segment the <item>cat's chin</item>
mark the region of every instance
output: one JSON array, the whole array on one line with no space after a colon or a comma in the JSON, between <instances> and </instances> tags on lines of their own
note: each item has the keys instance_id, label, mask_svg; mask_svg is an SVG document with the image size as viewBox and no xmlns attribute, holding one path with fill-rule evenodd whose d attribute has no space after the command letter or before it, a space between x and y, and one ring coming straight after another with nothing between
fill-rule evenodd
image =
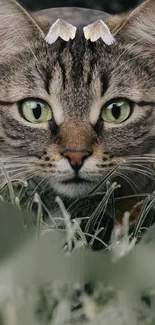
<instances>
[{"instance_id":1,"label":"cat's chin","mask_svg":"<svg viewBox=\"0 0 155 325\"><path fill-rule=\"evenodd\" d=\"M56 183L52 186L54 190L56 193L57 194L61 196L75 199L88 194L94 187L95 185L93 183L83 182L82 184L70 183L66 184L62 183Z\"/></svg>"}]
</instances>

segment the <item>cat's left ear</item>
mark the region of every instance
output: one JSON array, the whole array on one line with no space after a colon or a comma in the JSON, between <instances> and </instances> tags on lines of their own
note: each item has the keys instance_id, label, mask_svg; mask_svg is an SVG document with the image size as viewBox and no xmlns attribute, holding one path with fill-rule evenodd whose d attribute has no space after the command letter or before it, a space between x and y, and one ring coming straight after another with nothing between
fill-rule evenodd
<instances>
[{"instance_id":1,"label":"cat's left ear","mask_svg":"<svg viewBox=\"0 0 155 325\"><path fill-rule=\"evenodd\" d=\"M36 21L20 4L13 0L0 0L0 56L12 55L25 48L29 46L29 42L33 41L36 37L40 37L44 38L45 36L43 30L39 26Z\"/></svg>"},{"instance_id":2,"label":"cat's left ear","mask_svg":"<svg viewBox=\"0 0 155 325\"><path fill-rule=\"evenodd\" d=\"M151 50L155 51L154 50L155 42L155 0L145 0L144 2L124 18L120 21L118 26L115 26L115 34L114 34L118 39L123 40L124 44L127 43L128 45L131 44L131 51L136 50L140 52L140 51L144 51L148 52Z\"/></svg>"}]
</instances>

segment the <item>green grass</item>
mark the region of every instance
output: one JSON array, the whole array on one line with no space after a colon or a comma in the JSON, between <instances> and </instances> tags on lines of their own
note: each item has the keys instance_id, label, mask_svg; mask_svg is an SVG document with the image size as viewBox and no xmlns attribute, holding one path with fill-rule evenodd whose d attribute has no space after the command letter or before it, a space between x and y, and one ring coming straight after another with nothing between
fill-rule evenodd
<instances>
[{"instance_id":1,"label":"green grass","mask_svg":"<svg viewBox=\"0 0 155 325\"><path fill-rule=\"evenodd\" d=\"M83 325L89 324L96 325L116 324L120 325L131 324L155 324L154 292L155 286L155 227L151 225L154 216L155 198L154 194L141 198L139 203L134 203L130 211L124 212L123 225L119 224L116 219L117 212L116 208L117 204L114 193L119 184L111 183L108 177L103 180L105 191L101 191L101 185L87 196L72 202L55 197L52 191L45 191L33 181L25 182L11 182L6 170L2 167L5 179L4 183L0 190L0 325L44 325L48 324L55 325L68 325L72 324ZM129 218L138 205L140 207L135 224L130 225ZM110 236L113 225L115 230Z\"/></svg>"}]
</instances>

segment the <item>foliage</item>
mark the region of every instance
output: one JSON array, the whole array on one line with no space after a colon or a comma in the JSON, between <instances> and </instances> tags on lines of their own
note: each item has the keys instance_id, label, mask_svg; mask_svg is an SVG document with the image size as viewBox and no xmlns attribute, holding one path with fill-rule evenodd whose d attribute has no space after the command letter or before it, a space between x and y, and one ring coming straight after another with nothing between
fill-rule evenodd
<instances>
[{"instance_id":1,"label":"foliage","mask_svg":"<svg viewBox=\"0 0 155 325\"><path fill-rule=\"evenodd\" d=\"M150 220L154 215L154 194L141 196L137 202L134 197L126 198L127 202L132 201L130 212L123 213L120 223L120 209L118 219L117 203L113 194L119 185L110 181L109 174L95 190L86 197L72 202L64 202L50 191L46 192L34 182L11 181L6 171L2 167L6 180L1 188L0 215L0 261L1 265L0 272L0 324L5 325L39 325L49 324L53 325L74 324L84 325L89 324L96 325L114 323L119 325L124 324L146 324L151 325L155 322L154 299L155 267L154 257L155 233L155 226L150 227ZM105 250L95 252L90 249L100 250L103 246ZM142 236L146 227L150 229ZM101 190L104 184L105 191ZM132 215L136 212L136 218ZM123 205L123 201L118 202Z\"/></svg>"}]
</instances>

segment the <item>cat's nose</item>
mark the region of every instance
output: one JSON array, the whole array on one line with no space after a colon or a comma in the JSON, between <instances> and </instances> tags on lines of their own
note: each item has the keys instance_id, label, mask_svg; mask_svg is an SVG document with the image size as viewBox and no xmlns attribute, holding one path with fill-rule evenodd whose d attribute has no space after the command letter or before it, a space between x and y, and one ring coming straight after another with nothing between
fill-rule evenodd
<instances>
[{"instance_id":1,"label":"cat's nose","mask_svg":"<svg viewBox=\"0 0 155 325\"><path fill-rule=\"evenodd\" d=\"M92 153L93 152L85 150L81 151L67 151L67 150L63 152L62 155L69 160L71 167L77 172L78 172L80 168L81 168L83 164L85 159L89 157Z\"/></svg>"}]
</instances>

